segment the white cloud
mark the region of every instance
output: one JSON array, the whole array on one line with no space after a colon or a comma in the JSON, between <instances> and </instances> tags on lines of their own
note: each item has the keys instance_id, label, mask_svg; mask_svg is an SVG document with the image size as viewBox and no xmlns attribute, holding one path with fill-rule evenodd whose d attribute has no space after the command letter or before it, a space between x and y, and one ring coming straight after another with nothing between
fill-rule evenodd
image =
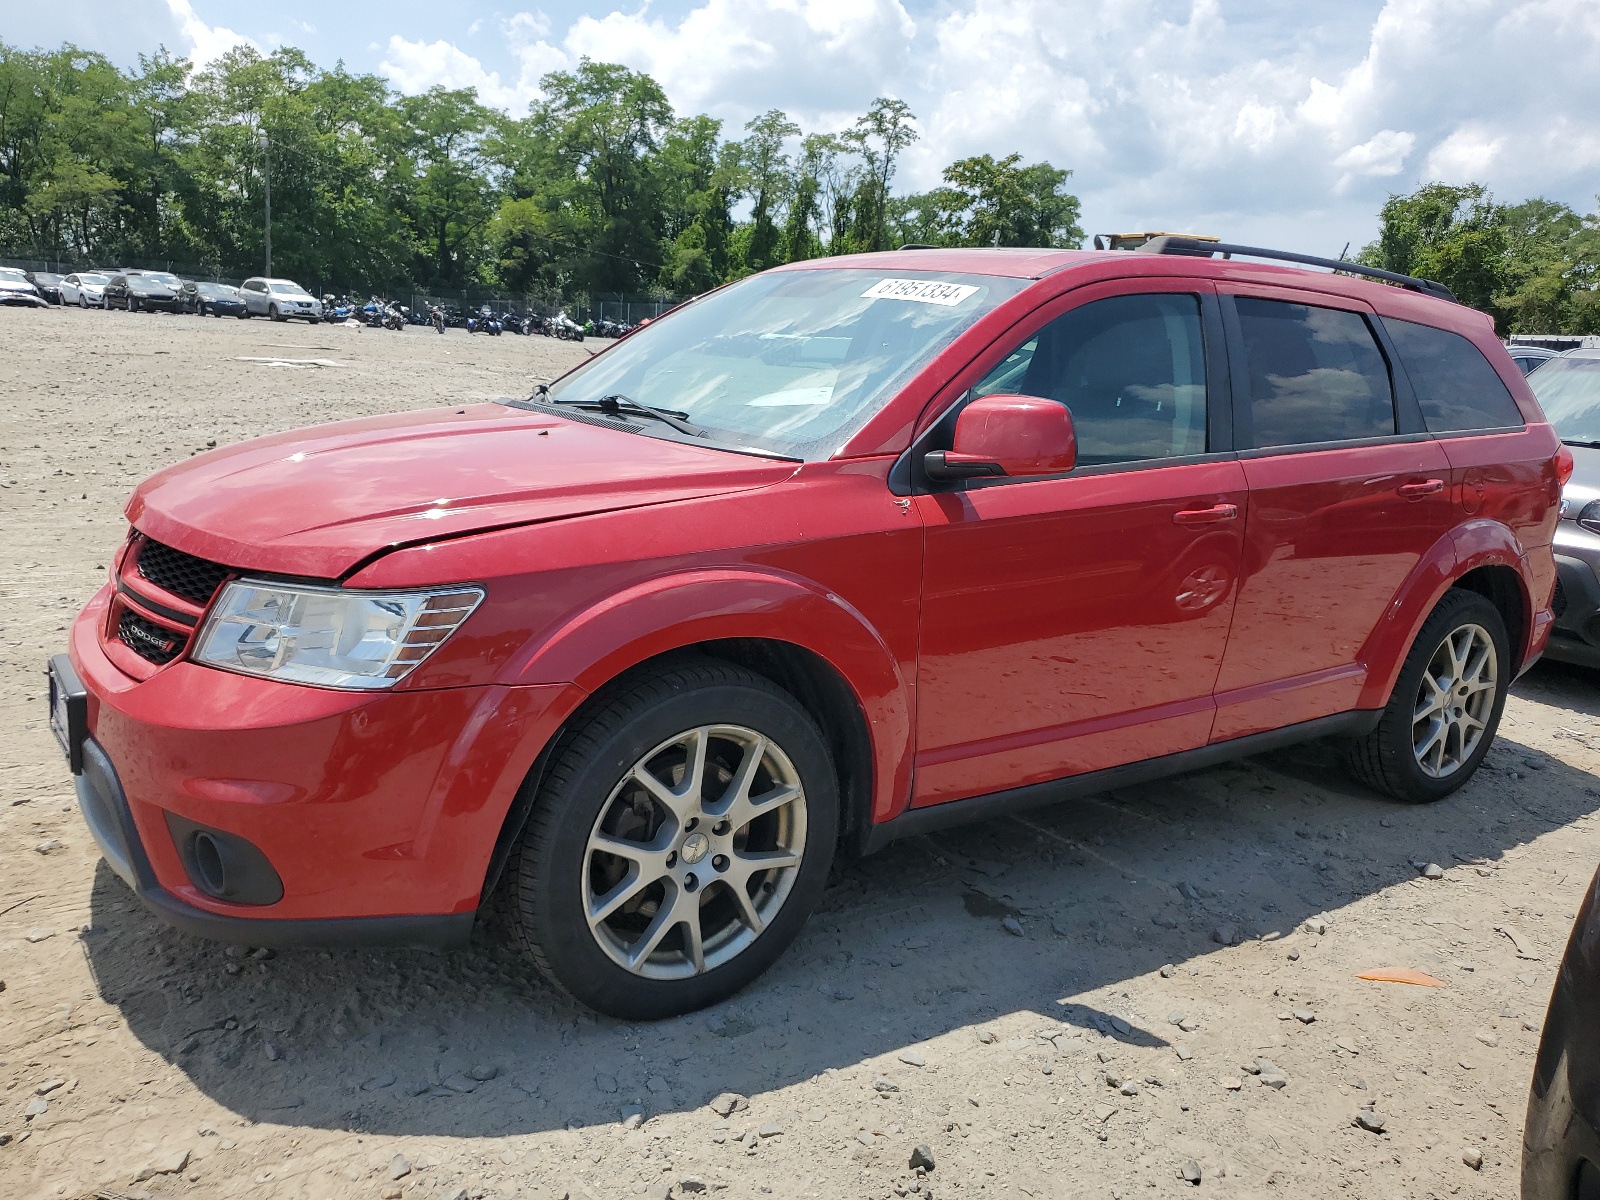
<instances>
[{"instance_id":1,"label":"white cloud","mask_svg":"<svg viewBox=\"0 0 1600 1200\"><path fill-rule=\"evenodd\" d=\"M260 46L251 39L223 26L213 26L202 20L194 11L189 0L166 0L166 5L184 44L186 55L196 67L202 67L241 45Z\"/></svg>"},{"instance_id":2,"label":"white cloud","mask_svg":"<svg viewBox=\"0 0 1600 1200\"><path fill-rule=\"evenodd\" d=\"M476 85L487 101L518 112L538 96L538 77L586 55L652 73L680 112L710 112L735 133L750 115L782 107L808 129L840 129L880 94L905 98L918 115L922 140L904 157L902 186L930 187L946 163L969 154L1016 152L1072 169L1089 228L1181 228L1327 251L1371 236L1383 197L1437 178L1482 180L1508 200L1539 193L1588 207L1600 156L1592 115L1600 110L1600 4L1592 0L1344 0L1321 15L1305 6L1245 4L1240 0L948 0L917 20L900 0L703 0L670 16L648 5L584 15L562 28L528 12L499 21L504 48L481 59L446 41L390 39L381 68L401 89Z\"/></svg>"},{"instance_id":3,"label":"white cloud","mask_svg":"<svg viewBox=\"0 0 1600 1200\"><path fill-rule=\"evenodd\" d=\"M1415 145L1415 134L1385 128L1366 141L1349 149L1333 160L1333 165L1355 175L1376 177L1398 175L1403 169L1405 160Z\"/></svg>"},{"instance_id":4,"label":"white cloud","mask_svg":"<svg viewBox=\"0 0 1600 1200\"><path fill-rule=\"evenodd\" d=\"M483 102L521 117L540 95L538 80L544 75L569 64L567 54L547 43L548 22L529 13L519 13L501 24L501 32L518 68L515 80L505 83L499 73L485 68L481 60L447 41L410 41L398 35L391 36L378 68L400 91L415 94L437 85L451 89L474 88Z\"/></svg>"}]
</instances>

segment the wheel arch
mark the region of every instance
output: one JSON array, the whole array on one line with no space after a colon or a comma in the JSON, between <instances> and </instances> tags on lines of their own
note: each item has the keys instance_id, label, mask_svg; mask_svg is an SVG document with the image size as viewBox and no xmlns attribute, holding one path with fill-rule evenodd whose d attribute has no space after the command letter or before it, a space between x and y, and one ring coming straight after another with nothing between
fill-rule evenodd
<instances>
[{"instance_id":1,"label":"wheel arch","mask_svg":"<svg viewBox=\"0 0 1600 1200\"><path fill-rule=\"evenodd\" d=\"M504 819L485 875L482 897L487 900L526 821L552 753L605 697L639 675L687 657L706 657L738 664L789 692L817 721L834 758L843 808L840 817L841 845L859 850L870 827L904 808L909 798L912 751L911 692L899 663L866 618L840 597L794 577L732 569L703 571L646 582L602 601L537 639L508 665L503 683L573 683L590 693L546 742L529 769Z\"/></svg>"},{"instance_id":2,"label":"wheel arch","mask_svg":"<svg viewBox=\"0 0 1600 1200\"><path fill-rule=\"evenodd\" d=\"M1360 658L1369 670L1358 707L1372 709L1385 707L1419 629L1446 593L1456 587L1483 595L1502 613L1518 674L1529 659L1535 612L1530 590L1528 552L1509 528L1497 521L1479 519L1454 528L1437 541L1414 567L1361 652Z\"/></svg>"}]
</instances>

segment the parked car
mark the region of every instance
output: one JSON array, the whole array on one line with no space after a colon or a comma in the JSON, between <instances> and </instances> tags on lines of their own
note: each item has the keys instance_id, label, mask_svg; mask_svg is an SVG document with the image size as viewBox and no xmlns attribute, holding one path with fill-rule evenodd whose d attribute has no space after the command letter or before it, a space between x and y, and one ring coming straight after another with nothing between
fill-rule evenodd
<instances>
[{"instance_id":1,"label":"parked car","mask_svg":"<svg viewBox=\"0 0 1600 1200\"><path fill-rule=\"evenodd\" d=\"M157 914L185 930L239 944L459 944L503 883L516 939L540 971L586 1004L630 1020L677 1014L726 997L773 963L819 901L833 855L1317 738L1343 739L1352 771L1375 791L1414 803L1446 797L1472 776L1494 738L1508 686L1542 651L1549 631L1557 503L1572 463L1484 315L1451 302L1441 284L1378 273L1399 286L1242 260L1272 251L1167 239L1114 255L1058 250L919 250L790 263L692 301L523 398L375 417L274 435L197 455L146 480L128 503L129 534L51 667L53 722L76 775L80 806L110 865Z\"/></svg>"},{"instance_id":2,"label":"parked car","mask_svg":"<svg viewBox=\"0 0 1600 1200\"><path fill-rule=\"evenodd\" d=\"M151 311L178 312L182 281L176 276L166 272L144 271L130 271L114 274L103 289L104 308L121 308L128 312Z\"/></svg>"},{"instance_id":3,"label":"parked car","mask_svg":"<svg viewBox=\"0 0 1600 1200\"><path fill-rule=\"evenodd\" d=\"M1521 1200L1593 1200L1600 1195L1600 1021L1596 1021L1596 1006L1600 991L1600 876L1597 872L1577 913L1554 986L1539 1043L1524 1128L1521 1173Z\"/></svg>"},{"instance_id":4,"label":"parked car","mask_svg":"<svg viewBox=\"0 0 1600 1200\"><path fill-rule=\"evenodd\" d=\"M82 308L97 307L105 307L104 294L105 285L110 282L110 276L93 272L75 272L64 277L60 286L62 304L75 304Z\"/></svg>"},{"instance_id":5,"label":"parked car","mask_svg":"<svg viewBox=\"0 0 1600 1200\"><path fill-rule=\"evenodd\" d=\"M1574 457L1574 471L1563 492L1562 517L1553 542L1558 580L1552 603L1556 621L1546 653L1551 659L1588 666L1600 666L1600 350L1572 350L1551 359L1529 376L1528 382L1555 429Z\"/></svg>"},{"instance_id":6,"label":"parked car","mask_svg":"<svg viewBox=\"0 0 1600 1200\"><path fill-rule=\"evenodd\" d=\"M35 287L47 302L53 304L63 304L60 286L63 277L55 273L40 271L26 272L26 277Z\"/></svg>"},{"instance_id":7,"label":"parked car","mask_svg":"<svg viewBox=\"0 0 1600 1200\"><path fill-rule=\"evenodd\" d=\"M13 306L46 307L48 303L22 270L17 268L0 267L0 304Z\"/></svg>"},{"instance_id":8,"label":"parked car","mask_svg":"<svg viewBox=\"0 0 1600 1200\"><path fill-rule=\"evenodd\" d=\"M305 319L314 323L322 319L322 303L291 280L256 277L244 281L241 290L248 316L264 315L275 321L283 321L293 318Z\"/></svg>"},{"instance_id":9,"label":"parked car","mask_svg":"<svg viewBox=\"0 0 1600 1200\"><path fill-rule=\"evenodd\" d=\"M223 284L199 281L184 281L180 297L181 306L184 311L217 317L230 316L241 318L247 317L246 305L238 288Z\"/></svg>"},{"instance_id":10,"label":"parked car","mask_svg":"<svg viewBox=\"0 0 1600 1200\"><path fill-rule=\"evenodd\" d=\"M1560 352L1541 347L1512 344L1507 349L1513 361L1525 376L1546 361L1560 356Z\"/></svg>"}]
</instances>

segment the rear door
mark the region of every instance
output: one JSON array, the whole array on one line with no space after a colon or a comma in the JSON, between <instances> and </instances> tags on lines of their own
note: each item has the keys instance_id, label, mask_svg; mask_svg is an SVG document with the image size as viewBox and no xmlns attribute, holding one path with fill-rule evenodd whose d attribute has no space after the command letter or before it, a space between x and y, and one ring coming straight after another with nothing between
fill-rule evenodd
<instances>
[{"instance_id":1,"label":"rear door","mask_svg":"<svg viewBox=\"0 0 1600 1200\"><path fill-rule=\"evenodd\" d=\"M1440 446L1426 433L1405 373L1395 370L1393 347L1373 312L1356 300L1232 284L1221 294L1234 386L1234 433L1250 494L1239 595L1225 658L1217 683L1217 718L1211 740L1222 741L1354 709L1367 674L1360 651L1422 555L1451 527L1450 466Z\"/></svg>"},{"instance_id":2,"label":"rear door","mask_svg":"<svg viewBox=\"0 0 1600 1200\"><path fill-rule=\"evenodd\" d=\"M1227 446L1228 384L1223 364L1221 320L1208 284L1172 280L1099 285L1073 292L1034 317L991 354L985 374L967 394L1022 393L1054 399L1073 412L1080 464L1069 474L1043 479L972 480L917 496L926 534L914 805L940 803L1204 746L1214 713L1211 691L1224 650L1234 598L1246 497L1243 471Z\"/></svg>"}]
</instances>

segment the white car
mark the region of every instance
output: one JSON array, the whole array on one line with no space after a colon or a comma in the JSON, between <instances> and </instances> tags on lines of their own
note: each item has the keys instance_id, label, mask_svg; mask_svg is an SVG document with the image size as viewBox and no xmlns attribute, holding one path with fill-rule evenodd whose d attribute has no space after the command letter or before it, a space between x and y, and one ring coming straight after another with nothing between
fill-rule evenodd
<instances>
[{"instance_id":1,"label":"white car","mask_svg":"<svg viewBox=\"0 0 1600 1200\"><path fill-rule=\"evenodd\" d=\"M39 307L48 307L48 303L33 284L28 280L24 271L16 268L0 267L0 304Z\"/></svg>"},{"instance_id":2,"label":"white car","mask_svg":"<svg viewBox=\"0 0 1600 1200\"><path fill-rule=\"evenodd\" d=\"M283 321L293 318L305 319L313 323L320 322L323 314L321 302L307 292L298 284L290 280L274 278L255 277L245 280L240 289L249 316L264 315L276 321Z\"/></svg>"},{"instance_id":3,"label":"white car","mask_svg":"<svg viewBox=\"0 0 1600 1200\"><path fill-rule=\"evenodd\" d=\"M61 299L62 305L75 304L83 308L104 307L104 288L110 277L106 275L92 272L80 272L65 276L60 285Z\"/></svg>"}]
</instances>

